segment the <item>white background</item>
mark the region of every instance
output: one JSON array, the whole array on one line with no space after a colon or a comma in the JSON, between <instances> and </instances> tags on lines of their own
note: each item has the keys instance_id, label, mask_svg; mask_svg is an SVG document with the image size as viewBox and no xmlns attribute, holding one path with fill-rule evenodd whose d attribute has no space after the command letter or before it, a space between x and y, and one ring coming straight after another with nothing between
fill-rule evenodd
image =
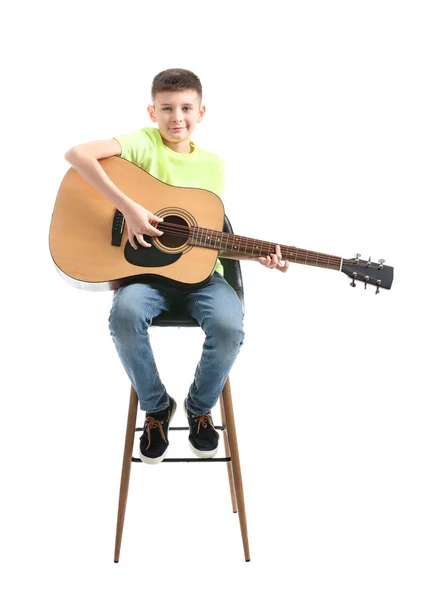
<instances>
[{"instance_id":1,"label":"white background","mask_svg":"<svg viewBox=\"0 0 422 600\"><path fill-rule=\"evenodd\" d=\"M2 350L1 447L2 465L1 584L4 598L42 597L46 599L152 597L244 598L271 595L285 599L421 599L421 514L420 273L421 48L418 3L368 0L306 2L98 2L22 2L2 13L2 71ZM246 301L246 341L231 376L244 483L252 561L245 564L237 516L232 514L225 466L215 464L133 465L120 563L113 564L114 536L129 387L109 336L107 320L112 294L78 291L62 281L54 269L48 247L48 229L58 187L68 167L63 154L74 144L128 132L150 124L146 110L152 77L167 67L189 68L201 76L207 113L193 139L226 160L227 182L223 200L236 233L350 258L357 252L396 267L391 291L352 289L344 274L294 265L285 276L249 262L242 263ZM202 347L200 330L152 330L151 337L163 381L181 406ZM189 451L184 433L173 433L170 456ZM183 410L177 411L174 425L185 425Z\"/></svg>"}]
</instances>

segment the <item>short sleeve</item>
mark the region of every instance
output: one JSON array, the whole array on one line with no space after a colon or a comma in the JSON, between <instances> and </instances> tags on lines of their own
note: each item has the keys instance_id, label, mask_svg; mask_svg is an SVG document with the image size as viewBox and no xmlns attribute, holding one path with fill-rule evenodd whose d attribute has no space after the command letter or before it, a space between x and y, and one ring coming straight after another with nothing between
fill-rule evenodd
<instances>
[{"instance_id":1,"label":"short sleeve","mask_svg":"<svg viewBox=\"0 0 422 600\"><path fill-rule=\"evenodd\" d=\"M119 135L114 138L119 142L122 151L120 156L125 159L145 169L149 162L153 148L153 141L146 131L144 129L140 129L131 133Z\"/></svg>"}]
</instances>

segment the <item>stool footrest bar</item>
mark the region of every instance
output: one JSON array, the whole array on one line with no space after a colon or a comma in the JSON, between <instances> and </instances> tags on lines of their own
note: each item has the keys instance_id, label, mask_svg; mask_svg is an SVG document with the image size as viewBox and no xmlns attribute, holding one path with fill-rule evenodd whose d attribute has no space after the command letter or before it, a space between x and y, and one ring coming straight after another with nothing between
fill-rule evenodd
<instances>
[{"instance_id":1,"label":"stool footrest bar","mask_svg":"<svg viewBox=\"0 0 422 600\"><path fill-rule=\"evenodd\" d=\"M231 462L231 457L225 457L223 458L165 458L160 462ZM142 463L142 460L140 458L132 457L132 462Z\"/></svg>"},{"instance_id":2,"label":"stool footrest bar","mask_svg":"<svg viewBox=\"0 0 422 600\"><path fill-rule=\"evenodd\" d=\"M169 429L170 431L175 430L182 431L180 430L187 431L189 430L189 427L169 427ZM224 432L226 431L226 427L222 426L214 426L217 431L218 429ZM136 428L135 431L143 431L144 428L142 427L138 428Z\"/></svg>"}]
</instances>

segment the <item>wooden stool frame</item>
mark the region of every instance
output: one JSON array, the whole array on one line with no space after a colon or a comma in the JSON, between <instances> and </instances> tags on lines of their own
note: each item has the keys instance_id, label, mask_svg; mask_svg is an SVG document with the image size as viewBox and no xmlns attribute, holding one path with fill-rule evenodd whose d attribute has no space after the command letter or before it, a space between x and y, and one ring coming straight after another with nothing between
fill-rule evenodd
<instances>
[{"instance_id":1,"label":"wooden stool frame","mask_svg":"<svg viewBox=\"0 0 422 600\"><path fill-rule=\"evenodd\" d=\"M241 470L232 401L229 378L227 378L224 388L219 400L221 414L222 426L215 426L223 432L224 443L226 456L222 458L211 458L207 459L195 458L166 458L161 462L226 462L230 489L233 513L238 512L245 559L249 563L250 557L244 497ZM132 462L143 462L139 459L132 456L136 430L141 432L144 428L136 428L136 422L138 407L138 398L133 386L131 389L122 468L116 531L114 562L118 564L119 560L123 531ZM189 430L189 427L170 427L169 430Z\"/></svg>"}]
</instances>

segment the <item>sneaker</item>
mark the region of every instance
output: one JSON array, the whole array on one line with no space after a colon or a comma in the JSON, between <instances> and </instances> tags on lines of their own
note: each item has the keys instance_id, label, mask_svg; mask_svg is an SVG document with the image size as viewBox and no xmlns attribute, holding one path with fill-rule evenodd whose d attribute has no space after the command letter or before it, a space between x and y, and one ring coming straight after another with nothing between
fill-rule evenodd
<instances>
[{"instance_id":1,"label":"sneaker","mask_svg":"<svg viewBox=\"0 0 422 600\"><path fill-rule=\"evenodd\" d=\"M143 433L140 439L140 457L143 462L149 464L156 464L161 462L166 456L169 444L168 439L168 431L171 420L176 410L177 405L174 399L170 397L170 402L169 407L157 412L147 412L145 416L145 420Z\"/></svg>"},{"instance_id":2,"label":"sneaker","mask_svg":"<svg viewBox=\"0 0 422 600\"><path fill-rule=\"evenodd\" d=\"M213 424L211 413L203 415L194 415L187 407L187 401L185 398L185 411L187 415L190 429L189 440L191 449L196 456L200 458L211 458L217 455L219 435Z\"/></svg>"}]
</instances>

